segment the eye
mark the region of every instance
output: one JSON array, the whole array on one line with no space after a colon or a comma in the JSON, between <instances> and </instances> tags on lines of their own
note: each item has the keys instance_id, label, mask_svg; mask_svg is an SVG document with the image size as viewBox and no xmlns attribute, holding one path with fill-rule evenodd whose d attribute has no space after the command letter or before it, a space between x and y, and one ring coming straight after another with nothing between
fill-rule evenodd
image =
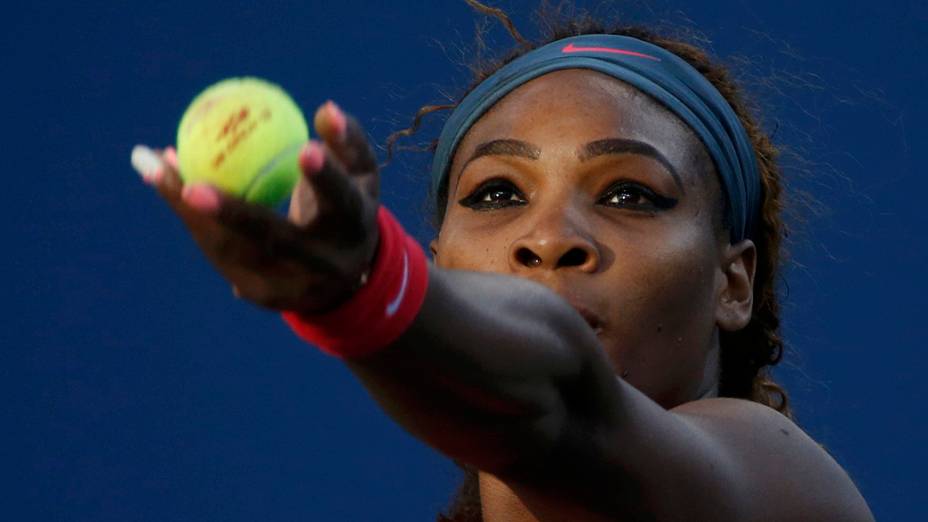
<instances>
[{"instance_id":1,"label":"eye","mask_svg":"<svg viewBox=\"0 0 928 522\"><path fill-rule=\"evenodd\" d=\"M489 210L517 206L521 206L527 203L523 194L511 182L501 179L492 179L482 184L470 194L459 201L459 204L475 210Z\"/></svg>"},{"instance_id":2,"label":"eye","mask_svg":"<svg viewBox=\"0 0 928 522\"><path fill-rule=\"evenodd\" d=\"M677 199L665 197L644 186L634 182L622 181L611 186L598 203L611 207L654 211L670 209L678 203Z\"/></svg>"}]
</instances>

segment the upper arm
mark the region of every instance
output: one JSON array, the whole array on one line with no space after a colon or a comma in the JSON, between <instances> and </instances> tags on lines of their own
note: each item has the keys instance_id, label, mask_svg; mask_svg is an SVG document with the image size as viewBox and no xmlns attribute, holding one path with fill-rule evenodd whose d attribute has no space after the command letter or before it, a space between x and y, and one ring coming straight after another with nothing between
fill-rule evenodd
<instances>
[{"instance_id":1,"label":"upper arm","mask_svg":"<svg viewBox=\"0 0 928 522\"><path fill-rule=\"evenodd\" d=\"M707 458L722 462L732 475L725 478L732 495L737 495L737 505L743 520L770 520L867 521L874 520L864 500L847 474L829 454L790 420L769 407L743 400L718 398L695 401L680 406L670 411L702 435L706 441Z\"/></svg>"},{"instance_id":2,"label":"upper arm","mask_svg":"<svg viewBox=\"0 0 928 522\"><path fill-rule=\"evenodd\" d=\"M559 484L599 512L624 516L640 514L658 520L773 521L865 522L874 520L868 506L844 470L828 454L789 419L768 407L741 399L716 398L693 401L667 411L623 381L617 380L620 407L614 416L605 415L590 423L574 416L558 453L545 468L560 479Z\"/></svg>"}]
</instances>

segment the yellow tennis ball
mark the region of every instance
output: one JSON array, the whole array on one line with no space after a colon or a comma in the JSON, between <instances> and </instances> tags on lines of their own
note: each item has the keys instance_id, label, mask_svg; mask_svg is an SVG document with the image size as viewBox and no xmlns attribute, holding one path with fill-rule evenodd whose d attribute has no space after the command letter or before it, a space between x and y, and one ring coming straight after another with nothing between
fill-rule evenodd
<instances>
[{"instance_id":1,"label":"yellow tennis ball","mask_svg":"<svg viewBox=\"0 0 928 522\"><path fill-rule=\"evenodd\" d=\"M180 175L184 182L207 182L230 194L268 206L276 206L289 196L300 176L298 157L300 149L308 140L308 128L303 115L296 103L278 86L258 78L242 77L223 80L209 87L194 98L182 117L177 132L177 152Z\"/></svg>"}]
</instances>

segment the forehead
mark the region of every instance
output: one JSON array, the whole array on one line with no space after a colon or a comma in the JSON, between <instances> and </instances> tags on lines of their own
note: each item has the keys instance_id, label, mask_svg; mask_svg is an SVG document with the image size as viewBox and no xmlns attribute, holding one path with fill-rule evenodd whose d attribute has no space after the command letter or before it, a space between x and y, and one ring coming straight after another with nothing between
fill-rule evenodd
<instances>
[{"instance_id":1,"label":"forehead","mask_svg":"<svg viewBox=\"0 0 928 522\"><path fill-rule=\"evenodd\" d=\"M567 69L553 72L531 80L508 94L478 120L468 131L455 152L451 169L451 177L458 175L461 166L480 144L493 139L519 139L535 144L542 150L542 156L548 150L569 148L603 138L624 138L645 142L659 150L681 172L704 171L711 163L708 154L696 135L682 120L650 97L626 83L599 72L583 69Z\"/></svg>"}]
</instances>

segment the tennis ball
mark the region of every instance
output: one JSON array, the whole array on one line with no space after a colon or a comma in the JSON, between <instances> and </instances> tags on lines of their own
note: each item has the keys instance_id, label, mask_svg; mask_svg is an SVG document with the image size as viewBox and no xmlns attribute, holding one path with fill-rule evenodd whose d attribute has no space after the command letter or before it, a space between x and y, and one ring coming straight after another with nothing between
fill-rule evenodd
<instances>
[{"instance_id":1,"label":"tennis ball","mask_svg":"<svg viewBox=\"0 0 928 522\"><path fill-rule=\"evenodd\" d=\"M207 182L226 192L252 202L275 207L289 196L300 176L298 153L309 137L306 121L298 106L279 86L258 78L243 77L225 79L209 87L195 97L183 115L177 131L177 155L180 176L184 182Z\"/></svg>"}]
</instances>

